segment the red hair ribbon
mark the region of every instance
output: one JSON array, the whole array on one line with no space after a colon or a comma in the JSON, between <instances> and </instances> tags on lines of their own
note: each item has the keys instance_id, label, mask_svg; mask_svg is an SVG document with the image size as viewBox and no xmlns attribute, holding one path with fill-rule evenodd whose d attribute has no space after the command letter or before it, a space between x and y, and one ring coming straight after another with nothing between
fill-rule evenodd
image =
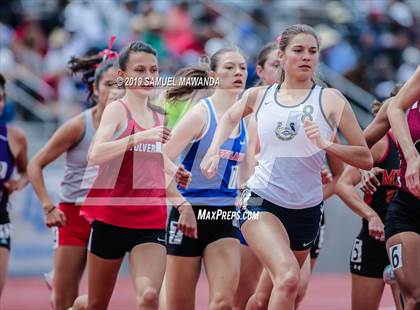
<instances>
[{"instance_id":1,"label":"red hair ribbon","mask_svg":"<svg viewBox=\"0 0 420 310\"><path fill-rule=\"evenodd\" d=\"M109 40L108 49L105 49L100 52L99 53L98 55L103 58L101 62L105 62L104 61L118 58L119 55L118 52L112 50L112 46L116 40L116 36L114 35L112 35ZM97 64L96 63L95 68L99 66L101 64Z\"/></svg>"}]
</instances>

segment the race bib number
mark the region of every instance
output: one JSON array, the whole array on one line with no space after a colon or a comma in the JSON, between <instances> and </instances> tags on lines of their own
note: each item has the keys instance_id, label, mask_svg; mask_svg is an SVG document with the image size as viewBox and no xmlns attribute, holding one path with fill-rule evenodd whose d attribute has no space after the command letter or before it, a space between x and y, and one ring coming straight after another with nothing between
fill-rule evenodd
<instances>
[{"instance_id":1,"label":"race bib number","mask_svg":"<svg viewBox=\"0 0 420 310\"><path fill-rule=\"evenodd\" d=\"M362 261L362 247L363 241L359 239L355 239L355 240L352 251L351 258L351 262L356 263L361 263Z\"/></svg>"},{"instance_id":2,"label":"race bib number","mask_svg":"<svg viewBox=\"0 0 420 310\"><path fill-rule=\"evenodd\" d=\"M401 244L397 244L389 248L389 255L391 263L393 270L400 268L403 266L402 251L402 246Z\"/></svg>"},{"instance_id":3,"label":"race bib number","mask_svg":"<svg viewBox=\"0 0 420 310\"><path fill-rule=\"evenodd\" d=\"M168 243L171 244L178 245L182 243L183 234L181 230L179 230L177 226L178 222L176 221L171 221L170 224L169 234Z\"/></svg>"}]
</instances>

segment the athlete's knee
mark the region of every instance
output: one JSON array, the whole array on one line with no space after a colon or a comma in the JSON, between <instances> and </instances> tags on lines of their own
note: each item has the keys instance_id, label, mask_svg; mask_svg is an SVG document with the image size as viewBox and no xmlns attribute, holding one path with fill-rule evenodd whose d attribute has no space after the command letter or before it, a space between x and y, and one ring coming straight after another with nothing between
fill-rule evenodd
<instances>
[{"instance_id":1,"label":"athlete's knee","mask_svg":"<svg viewBox=\"0 0 420 310\"><path fill-rule=\"evenodd\" d=\"M295 266L291 266L287 271L282 274L277 275L274 280L273 286L273 290L275 290L284 294L291 296L296 296L299 288L300 276L299 270L298 266L294 267Z\"/></svg>"},{"instance_id":2,"label":"athlete's knee","mask_svg":"<svg viewBox=\"0 0 420 310\"><path fill-rule=\"evenodd\" d=\"M159 300L159 295L157 289L152 287L147 287L144 291L137 296L137 308L139 309L148 308L157 309Z\"/></svg>"},{"instance_id":3,"label":"athlete's knee","mask_svg":"<svg viewBox=\"0 0 420 310\"><path fill-rule=\"evenodd\" d=\"M215 293L211 299L210 300L209 305L209 309L214 310L229 310L233 308L233 293L229 296L226 294L219 293Z\"/></svg>"}]
</instances>

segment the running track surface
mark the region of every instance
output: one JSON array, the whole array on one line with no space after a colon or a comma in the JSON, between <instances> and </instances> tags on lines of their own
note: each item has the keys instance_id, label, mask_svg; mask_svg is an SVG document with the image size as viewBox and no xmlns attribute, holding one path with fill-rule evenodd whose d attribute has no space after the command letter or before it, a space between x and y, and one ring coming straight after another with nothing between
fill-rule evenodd
<instances>
[{"instance_id":1,"label":"running track surface","mask_svg":"<svg viewBox=\"0 0 420 310\"><path fill-rule=\"evenodd\" d=\"M307 294L299 310L350 310L350 287L351 289L350 275L344 274L317 273L312 276L309 286ZM9 310L22 310L29 309L38 310L51 309L49 305L49 292L42 278L8 278L0 302L0 309ZM117 282L111 301L109 309L122 310L135 309L135 296L133 287L129 277L120 277ZM196 306L196 310L207 309L208 295L208 290L207 281L203 273L200 278L197 291ZM387 287L383 296L380 309L385 310L394 309L393 302L389 287ZM86 282L83 280L81 291L86 293Z\"/></svg>"}]
</instances>

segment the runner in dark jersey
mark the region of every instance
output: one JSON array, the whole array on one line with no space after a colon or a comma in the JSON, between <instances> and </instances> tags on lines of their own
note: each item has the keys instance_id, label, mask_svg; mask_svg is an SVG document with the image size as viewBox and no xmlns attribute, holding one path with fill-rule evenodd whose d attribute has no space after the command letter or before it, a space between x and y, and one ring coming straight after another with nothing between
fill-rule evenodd
<instances>
[{"instance_id":1,"label":"runner in dark jersey","mask_svg":"<svg viewBox=\"0 0 420 310\"><path fill-rule=\"evenodd\" d=\"M11 227L8 209L9 198L13 191L21 190L28 182L26 174L27 158L27 142L25 134L18 128L4 124L0 124L0 296L4 286L7 270L10 252L10 245ZM0 73L0 116L4 108L6 96L5 89L5 78ZM12 177L15 167L19 175L17 178Z\"/></svg>"},{"instance_id":2,"label":"runner in dark jersey","mask_svg":"<svg viewBox=\"0 0 420 310\"><path fill-rule=\"evenodd\" d=\"M389 208L385 224L385 234L389 258L404 299L404 310L420 309L420 175L420 70L419 66L415 73L405 84L395 98L390 104L387 113L393 132L398 142L400 158L400 186Z\"/></svg>"},{"instance_id":3,"label":"runner in dark jersey","mask_svg":"<svg viewBox=\"0 0 420 310\"><path fill-rule=\"evenodd\" d=\"M352 309L378 309L385 284L383 280L383 271L389 263L384 240L383 225L388 207L396 191L399 172L399 166L398 153L394 137L390 131L371 148L374 164L380 171L378 177L379 187L372 193L365 193L364 202L354 187L362 180L358 168L348 166L336 185L336 192L351 209L363 218L362 228L354 243L350 259L350 270L352 274ZM398 309L402 309L399 303L399 290L393 285L394 299ZM378 102L374 102L373 107L377 106Z\"/></svg>"}]
</instances>

